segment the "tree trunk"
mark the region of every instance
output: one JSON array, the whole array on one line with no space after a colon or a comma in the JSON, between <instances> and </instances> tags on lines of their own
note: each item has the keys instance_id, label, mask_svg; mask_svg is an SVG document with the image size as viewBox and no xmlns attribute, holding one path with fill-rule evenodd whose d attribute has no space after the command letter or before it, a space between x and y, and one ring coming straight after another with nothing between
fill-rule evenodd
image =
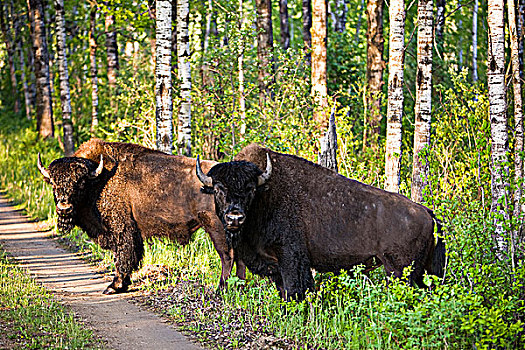
<instances>
[{"instance_id":1,"label":"tree trunk","mask_svg":"<svg viewBox=\"0 0 525 350\"><path fill-rule=\"evenodd\" d=\"M178 122L178 154L191 156L191 68L189 60L190 56L189 33L188 29L189 25L189 0L178 0L177 5L177 43L178 65L178 76L181 82L181 104L179 109Z\"/></svg>"},{"instance_id":2,"label":"tree trunk","mask_svg":"<svg viewBox=\"0 0 525 350\"><path fill-rule=\"evenodd\" d=\"M518 50L519 54L518 54L520 62L520 76L523 80L524 76L523 71L525 62L524 61L524 52L525 30L525 26L524 28L525 22L525 0L519 0L517 19L518 44Z\"/></svg>"},{"instance_id":3,"label":"tree trunk","mask_svg":"<svg viewBox=\"0 0 525 350\"><path fill-rule=\"evenodd\" d=\"M305 50L306 52L305 57L307 65L310 65L311 57L311 48L312 44L311 39L312 15L311 0L302 0L302 14L303 28L302 32Z\"/></svg>"},{"instance_id":4,"label":"tree trunk","mask_svg":"<svg viewBox=\"0 0 525 350\"><path fill-rule=\"evenodd\" d=\"M472 79L474 83L476 83L478 79L477 64L477 39L478 29L477 25L478 9L478 0L474 0L474 4L472 20L472 68L473 72L472 73Z\"/></svg>"},{"instance_id":5,"label":"tree trunk","mask_svg":"<svg viewBox=\"0 0 525 350\"><path fill-rule=\"evenodd\" d=\"M346 16L348 9L348 8L345 1L343 0L336 0L335 3L335 18L336 18L334 30L337 32L341 33L345 31L346 23ZM359 17L362 16L360 12Z\"/></svg>"},{"instance_id":6,"label":"tree trunk","mask_svg":"<svg viewBox=\"0 0 525 350\"><path fill-rule=\"evenodd\" d=\"M178 59L174 58L178 57L177 52L177 27L176 23L177 19L177 0L172 0L172 54L172 76L174 75L178 67Z\"/></svg>"},{"instance_id":7,"label":"tree trunk","mask_svg":"<svg viewBox=\"0 0 525 350\"><path fill-rule=\"evenodd\" d=\"M33 21L32 25L33 31L32 35L34 58L35 73L36 79L36 106L37 130L41 138L54 137L54 128L52 104L50 80L49 61L49 55L47 47L46 32L44 24L44 17L42 0L28 0L28 8L30 12L30 17Z\"/></svg>"},{"instance_id":8,"label":"tree trunk","mask_svg":"<svg viewBox=\"0 0 525 350\"><path fill-rule=\"evenodd\" d=\"M113 109L116 107L115 98L117 82L117 78L119 73L119 66L118 53L117 36L114 27L115 18L113 14L107 13L105 17L105 31L106 39L108 82L109 87L110 91L110 102L113 113L117 112Z\"/></svg>"},{"instance_id":9,"label":"tree trunk","mask_svg":"<svg viewBox=\"0 0 525 350\"><path fill-rule=\"evenodd\" d=\"M257 18L256 22L257 26L257 55L259 63L258 81L259 89L259 98L261 105L266 101L269 96L272 96L271 87L274 79L273 76L274 71L273 66L273 34L271 13L272 14L271 0L256 0L257 14Z\"/></svg>"},{"instance_id":10,"label":"tree trunk","mask_svg":"<svg viewBox=\"0 0 525 350\"><path fill-rule=\"evenodd\" d=\"M491 168L491 185L492 199L491 212L499 217L494 218L495 232L495 238L497 243L498 255L501 259L507 250L506 235L504 224L504 220L508 219L506 207L503 203L498 203L498 200L502 200L507 195L507 191L504 176L508 174L508 170L505 164L506 161L508 137L507 132L507 118L506 113L507 107L506 98L504 44L504 4L503 0L488 0L488 6L489 46L487 70L487 75L489 95L489 119L491 123L491 155L492 159Z\"/></svg>"},{"instance_id":11,"label":"tree trunk","mask_svg":"<svg viewBox=\"0 0 525 350\"><path fill-rule=\"evenodd\" d=\"M68 67L67 61L66 50L65 20L64 15L64 7L63 0L55 0L56 22L59 69L60 91L62 116L63 138L64 152L66 157L72 156L74 152L73 125L71 119L71 104Z\"/></svg>"},{"instance_id":12,"label":"tree trunk","mask_svg":"<svg viewBox=\"0 0 525 350\"><path fill-rule=\"evenodd\" d=\"M16 15L15 20L14 29L15 27L15 42L17 46L16 48L20 64L20 70L21 74L20 78L22 83L24 96L25 108L26 116L29 121L31 119L32 111L31 107L32 107L30 96L30 93L26 77L26 68L23 48L22 45L22 39L20 29L20 15ZM13 4L12 0L11 0L10 4L13 9Z\"/></svg>"},{"instance_id":13,"label":"tree trunk","mask_svg":"<svg viewBox=\"0 0 525 350\"><path fill-rule=\"evenodd\" d=\"M156 67L155 72L156 82L155 86L156 108L156 145L157 149L168 154L172 154L173 148L173 127L172 116L173 112L172 95L171 66L172 8L171 0L156 0Z\"/></svg>"},{"instance_id":14,"label":"tree trunk","mask_svg":"<svg viewBox=\"0 0 525 350\"><path fill-rule=\"evenodd\" d=\"M520 183L523 178L523 161L522 157L524 137L522 95L521 86L518 36L517 19L515 8L515 0L507 0L508 16L511 54L512 72L512 77L514 101L515 139L514 159L515 173L514 207L513 216L519 219L521 212L521 198L522 192ZM512 256L514 261L514 256L519 230L513 231L511 251Z\"/></svg>"},{"instance_id":15,"label":"tree trunk","mask_svg":"<svg viewBox=\"0 0 525 350\"><path fill-rule=\"evenodd\" d=\"M244 86L244 47L245 49L244 37L242 37L239 46L238 67L239 99L239 105L241 124L240 130L241 140L243 140L246 129L246 106ZM243 0L239 0L239 32L243 34L244 28L244 21Z\"/></svg>"},{"instance_id":16,"label":"tree trunk","mask_svg":"<svg viewBox=\"0 0 525 350\"><path fill-rule=\"evenodd\" d=\"M337 137L335 121L335 105L333 106L329 120L329 124L328 128L320 142L320 150L319 154L318 159L319 164L336 172L338 172L337 155Z\"/></svg>"},{"instance_id":17,"label":"tree trunk","mask_svg":"<svg viewBox=\"0 0 525 350\"><path fill-rule=\"evenodd\" d=\"M289 28L288 9L288 1L286 0L279 0L280 19L281 41L281 46L283 50L287 50L290 46L290 32Z\"/></svg>"},{"instance_id":18,"label":"tree trunk","mask_svg":"<svg viewBox=\"0 0 525 350\"><path fill-rule=\"evenodd\" d=\"M18 97L18 86L16 74L16 70L14 58L15 58L14 52L15 52L14 42L11 33L11 28L7 8L4 13L4 5L3 1L0 5L0 29L2 30L3 36L7 51L8 61L12 91L12 95L14 98L14 112L19 114L20 108L20 103Z\"/></svg>"},{"instance_id":19,"label":"tree trunk","mask_svg":"<svg viewBox=\"0 0 525 350\"><path fill-rule=\"evenodd\" d=\"M312 45L311 74L312 94L315 104L313 116L317 126L322 130L326 130L328 127L327 106L328 108L327 91L327 48L326 5L326 0L314 0L312 5Z\"/></svg>"},{"instance_id":20,"label":"tree trunk","mask_svg":"<svg viewBox=\"0 0 525 350\"><path fill-rule=\"evenodd\" d=\"M404 57L404 47L405 5L403 0L391 0L389 10L390 29L389 48L389 68L388 91L387 125L385 163L385 190L398 193L400 181L400 168L402 135L402 124L403 104L404 100L403 93L404 75L403 77Z\"/></svg>"},{"instance_id":21,"label":"tree trunk","mask_svg":"<svg viewBox=\"0 0 525 350\"><path fill-rule=\"evenodd\" d=\"M209 39L211 32L211 26L213 11L213 4L212 0L208 0L208 10L206 14L206 25L203 43L203 48L204 56L206 55L209 43Z\"/></svg>"},{"instance_id":22,"label":"tree trunk","mask_svg":"<svg viewBox=\"0 0 525 350\"><path fill-rule=\"evenodd\" d=\"M422 159L420 153L423 149L428 147L430 143L432 88L432 60L433 38L433 0L418 0L418 26L417 59L418 63L416 85L415 119L413 169L412 177L411 198L414 202L421 203L423 199L423 193L428 183L428 163L426 159Z\"/></svg>"},{"instance_id":23,"label":"tree trunk","mask_svg":"<svg viewBox=\"0 0 525 350\"><path fill-rule=\"evenodd\" d=\"M367 88L368 92L366 97L369 110L369 123L371 127L371 131L377 135L380 135L380 123L382 118L381 113L381 103L383 80L383 72L385 65L383 58L384 43L383 32L383 0L368 0L367 5Z\"/></svg>"},{"instance_id":24,"label":"tree trunk","mask_svg":"<svg viewBox=\"0 0 525 350\"><path fill-rule=\"evenodd\" d=\"M98 126L98 72L96 56L97 47L96 36L96 25L97 9L95 4L91 4L90 19L89 43L90 49L90 66L91 84L92 110L91 133L94 134Z\"/></svg>"}]
</instances>

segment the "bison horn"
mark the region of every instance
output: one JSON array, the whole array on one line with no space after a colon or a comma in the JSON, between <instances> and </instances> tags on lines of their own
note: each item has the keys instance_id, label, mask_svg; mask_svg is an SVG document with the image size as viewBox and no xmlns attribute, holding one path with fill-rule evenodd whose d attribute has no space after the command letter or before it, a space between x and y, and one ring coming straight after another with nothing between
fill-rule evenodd
<instances>
[{"instance_id":1,"label":"bison horn","mask_svg":"<svg viewBox=\"0 0 525 350\"><path fill-rule=\"evenodd\" d=\"M42 175L47 179L50 180L50 176L49 172L42 164L41 157L40 153L38 153L38 157L37 166Z\"/></svg>"},{"instance_id":2,"label":"bison horn","mask_svg":"<svg viewBox=\"0 0 525 350\"><path fill-rule=\"evenodd\" d=\"M196 169L196 174L199 179L204 185L205 186L210 187L214 186L212 184L212 178L203 173L202 169L201 169L199 156L197 154Z\"/></svg>"},{"instance_id":3,"label":"bison horn","mask_svg":"<svg viewBox=\"0 0 525 350\"><path fill-rule=\"evenodd\" d=\"M104 168L103 159L103 155L100 155L100 161L98 166L94 172L90 172L89 177L91 178L95 178L99 176Z\"/></svg>"},{"instance_id":4,"label":"bison horn","mask_svg":"<svg viewBox=\"0 0 525 350\"><path fill-rule=\"evenodd\" d=\"M258 177L258 186L260 186L266 183L266 181L270 178L272 171L272 166L270 158L268 152L267 155L267 163L265 172Z\"/></svg>"}]
</instances>

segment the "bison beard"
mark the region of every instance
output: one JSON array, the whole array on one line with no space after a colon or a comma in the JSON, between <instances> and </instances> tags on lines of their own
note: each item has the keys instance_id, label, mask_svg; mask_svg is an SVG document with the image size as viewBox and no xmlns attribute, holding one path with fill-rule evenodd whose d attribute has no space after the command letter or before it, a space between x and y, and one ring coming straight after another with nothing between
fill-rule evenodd
<instances>
[{"instance_id":1,"label":"bison beard","mask_svg":"<svg viewBox=\"0 0 525 350\"><path fill-rule=\"evenodd\" d=\"M284 299L303 299L307 291L314 287L311 267L320 272L339 272L343 269L348 270L359 264L370 267L375 258L379 260L389 276L402 277L404 268L412 266L409 281L422 287L424 270L441 277L446 256L444 241L440 238L435 243L434 224L441 227L431 210L410 200L402 195L391 193L344 177L330 170L295 156L278 153L256 145L250 145L239 152L233 162L217 164L206 175L197 167L197 175L204 186L203 193L214 193L215 209L227 232L227 239L236 254L253 273L269 277L275 284ZM240 231L229 232L225 218L229 215L236 217L243 215ZM265 176L261 179L262 171L266 166Z\"/></svg>"}]
</instances>

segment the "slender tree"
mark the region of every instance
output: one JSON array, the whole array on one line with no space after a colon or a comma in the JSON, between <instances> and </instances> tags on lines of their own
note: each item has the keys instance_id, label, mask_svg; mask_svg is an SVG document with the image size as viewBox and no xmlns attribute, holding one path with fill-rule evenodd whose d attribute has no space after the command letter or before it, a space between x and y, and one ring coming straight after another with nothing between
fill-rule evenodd
<instances>
[{"instance_id":1,"label":"slender tree","mask_svg":"<svg viewBox=\"0 0 525 350\"><path fill-rule=\"evenodd\" d=\"M239 96L239 111L241 122L241 126L240 130L241 138L243 138L246 130L246 106L244 86L245 86L244 79L244 53L245 47L244 36L242 36L239 45L238 68L238 82L239 86L238 90ZM243 0L239 0L239 32L243 34L244 26L244 21Z\"/></svg>"},{"instance_id":2,"label":"slender tree","mask_svg":"<svg viewBox=\"0 0 525 350\"><path fill-rule=\"evenodd\" d=\"M522 156L524 148L524 137L523 114L522 94L520 74L519 45L516 8L515 0L507 0L508 16L509 31L511 54L513 91L514 101L514 122L515 126L514 145L514 165L515 175L514 206L513 217L519 218L521 211L521 200L522 192L520 183L523 179L523 161ZM511 252L514 258L514 252L519 232L514 230L512 240Z\"/></svg>"},{"instance_id":3,"label":"slender tree","mask_svg":"<svg viewBox=\"0 0 525 350\"><path fill-rule=\"evenodd\" d=\"M508 150L507 119L506 112L507 108L505 78L505 60L504 53L505 49L504 22L504 0L488 0L488 14L487 18L489 30L489 43L487 71L487 76L489 100L489 118L491 125L491 155L492 159L491 166L491 187L492 199L491 212L496 215L494 220L495 230L495 237L500 259L507 250L506 234L504 226L504 220L508 219L507 211L503 203L507 193L504 177L509 172L505 164Z\"/></svg>"},{"instance_id":4,"label":"slender tree","mask_svg":"<svg viewBox=\"0 0 525 350\"><path fill-rule=\"evenodd\" d=\"M348 8L345 0L336 0L335 3L336 9L335 13L336 17L335 28L334 28L336 32L340 32L340 33L344 32L346 25L346 17L348 10ZM359 17L361 17L361 11L360 10Z\"/></svg>"},{"instance_id":5,"label":"slender tree","mask_svg":"<svg viewBox=\"0 0 525 350\"><path fill-rule=\"evenodd\" d=\"M171 66L172 8L171 0L156 0L156 69L155 73L156 79L155 89L156 103L156 143L157 149L166 153L171 154L173 150L173 120L172 116L173 112L172 95Z\"/></svg>"},{"instance_id":6,"label":"slender tree","mask_svg":"<svg viewBox=\"0 0 525 350\"><path fill-rule=\"evenodd\" d=\"M388 91L387 125L386 142L385 165L385 189L392 192L398 192L400 180L400 169L402 130L403 99L403 91L404 77L403 73L404 59L404 39L405 17L405 5L403 0L391 0L389 10L390 27L389 50L389 68Z\"/></svg>"},{"instance_id":7,"label":"slender tree","mask_svg":"<svg viewBox=\"0 0 525 350\"><path fill-rule=\"evenodd\" d=\"M525 31L525 0L518 0L519 2L518 6L517 21L518 43L518 50L519 54L518 54L520 61L520 76L523 80L524 76L523 72L525 63L524 60L524 53Z\"/></svg>"},{"instance_id":8,"label":"slender tree","mask_svg":"<svg viewBox=\"0 0 525 350\"><path fill-rule=\"evenodd\" d=\"M279 0L280 23L281 39L281 45L282 49L287 50L290 45L290 33L288 13L288 0Z\"/></svg>"},{"instance_id":9,"label":"slender tree","mask_svg":"<svg viewBox=\"0 0 525 350\"><path fill-rule=\"evenodd\" d=\"M59 73L61 104L62 116L63 138L64 152L67 157L73 155L74 151L73 126L71 118L71 104L69 80L68 65L66 53L66 41L65 28L64 7L63 0L55 0L56 25L58 52Z\"/></svg>"},{"instance_id":10,"label":"slender tree","mask_svg":"<svg viewBox=\"0 0 525 350\"><path fill-rule=\"evenodd\" d=\"M177 0L172 0L172 50L172 75L175 74L176 70L178 66L178 59L174 58L178 57L177 50L177 23L176 25L177 17Z\"/></svg>"},{"instance_id":11,"label":"slender tree","mask_svg":"<svg viewBox=\"0 0 525 350\"><path fill-rule=\"evenodd\" d=\"M441 50L442 47L444 30L445 26L445 18L446 0L436 0L436 34L435 32L437 45Z\"/></svg>"},{"instance_id":12,"label":"slender tree","mask_svg":"<svg viewBox=\"0 0 525 350\"><path fill-rule=\"evenodd\" d=\"M328 107L327 92L327 49L326 44L327 38L326 15L326 4L325 0L314 0L312 4L312 37L311 78L312 90L311 92L315 102L314 116L314 120L323 131L328 128L327 107Z\"/></svg>"},{"instance_id":13,"label":"slender tree","mask_svg":"<svg viewBox=\"0 0 525 350\"><path fill-rule=\"evenodd\" d=\"M428 162L422 158L420 152L430 144L430 139L432 96L432 61L433 39L433 0L418 0L418 25L417 58L418 66L417 68L415 114L414 149L411 195L412 200L419 203L423 201L423 192L427 185L428 167Z\"/></svg>"},{"instance_id":14,"label":"slender tree","mask_svg":"<svg viewBox=\"0 0 525 350\"><path fill-rule=\"evenodd\" d=\"M383 81L383 72L385 64L383 58L384 43L383 32L383 0L368 0L367 3L367 89L367 105L369 109L369 123L373 132L378 136L380 132L381 112L381 101Z\"/></svg>"},{"instance_id":15,"label":"slender tree","mask_svg":"<svg viewBox=\"0 0 525 350\"><path fill-rule=\"evenodd\" d=\"M89 35L90 57L91 90L92 104L91 102L92 108L91 134L95 132L98 126L98 71L96 54L98 45L96 39L96 30L97 8L95 3L92 2L90 12L90 26Z\"/></svg>"},{"instance_id":16,"label":"slender tree","mask_svg":"<svg viewBox=\"0 0 525 350\"><path fill-rule=\"evenodd\" d=\"M273 75L274 71L273 62L273 40L272 17L271 18L272 11L271 0L256 0L257 18L256 22L257 28L257 56L259 63L258 81L259 89L259 98L261 105L270 96L272 95L271 88L273 81Z\"/></svg>"},{"instance_id":17,"label":"slender tree","mask_svg":"<svg viewBox=\"0 0 525 350\"><path fill-rule=\"evenodd\" d=\"M477 82L478 78L477 63L477 53L478 47L477 42L478 28L477 24L478 18L477 20L478 14L478 0L474 0L474 3L472 19L472 79L474 83Z\"/></svg>"},{"instance_id":18,"label":"slender tree","mask_svg":"<svg viewBox=\"0 0 525 350\"><path fill-rule=\"evenodd\" d=\"M11 24L9 19L8 12L4 10L4 2L0 2L0 28L2 32L4 41L7 51L7 56L10 74L10 78L12 87L12 94L14 98L14 109L15 113L18 113L20 109L20 104L18 96L18 84L16 74L15 57L14 53L15 51L15 47L13 39L11 32Z\"/></svg>"},{"instance_id":19,"label":"slender tree","mask_svg":"<svg viewBox=\"0 0 525 350\"><path fill-rule=\"evenodd\" d=\"M181 104L179 109L178 122L178 153L182 155L191 156L191 70L189 58L190 58L189 31L189 0L177 0L177 43L178 65L178 76L181 82L180 90L181 92Z\"/></svg>"},{"instance_id":20,"label":"slender tree","mask_svg":"<svg viewBox=\"0 0 525 350\"><path fill-rule=\"evenodd\" d=\"M26 68L24 51L22 45L22 35L20 26L21 20L21 16L18 12L14 18L15 39L17 56L18 56L20 67L20 79L22 84L24 96L25 108L26 115L27 119L31 119L32 112L31 110L32 106L30 97L30 93L27 81L26 74ZM11 0L10 2L10 6L13 10L13 1ZM10 11L14 14L14 10Z\"/></svg>"},{"instance_id":21,"label":"slender tree","mask_svg":"<svg viewBox=\"0 0 525 350\"><path fill-rule=\"evenodd\" d=\"M365 6L365 0L361 0L361 3L359 12L358 19L356 27L356 30L354 38L354 43L356 46L359 42L359 36L361 27L363 10ZM345 7L347 7L346 4L346 0L345 3Z\"/></svg>"},{"instance_id":22,"label":"slender tree","mask_svg":"<svg viewBox=\"0 0 525 350\"><path fill-rule=\"evenodd\" d=\"M303 25L302 32L305 50L306 52L305 59L306 57L306 64L310 65L311 56L311 52L310 52L312 44L311 38L312 16L312 11L311 0L302 0L302 19Z\"/></svg>"},{"instance_id":23,"label":"slender tree","mask_svg":"<svg viewBox=\"0 0 525 350\"><path fill-rule=\"evenodd\" d=\"M44 16L42 0L27 0L30 17L32 21L31 27L33 28L32 38L36 81L36 107L37 127L40 137L45 138L54 137L54 127L51 92L49 64L49 55L47 45L46 29L44 23Z\"/></svg>"},{"instance_id":24,"label":"slender tree","mask_svg":"<svg viewBox=\"0 0 525 350\"><path fill-rule=\"evenodd\" d=\"M111 95L110 100L112 109L116 108L115 100L114 95L116 94L117 80L119 72L118 46L117 41L117 36L116 32L114 28L115 24L115 17L111 12L107 12L105 16L105 32L106 40L107 62L107 69L108 83Z\"/></svg>"}]
</instances>

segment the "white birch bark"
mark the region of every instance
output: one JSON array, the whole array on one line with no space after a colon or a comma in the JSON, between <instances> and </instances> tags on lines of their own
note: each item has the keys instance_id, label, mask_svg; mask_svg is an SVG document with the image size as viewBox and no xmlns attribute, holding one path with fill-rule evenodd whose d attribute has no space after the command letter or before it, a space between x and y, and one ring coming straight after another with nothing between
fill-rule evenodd
<instances>
[{"instance_id":1,"label":"white birch bark","mask_svg":"<svg viewBox=\"0 0 525 350\"><path fill-rule=\"evenodd\" d=\"M74 152L73 127L71 116L71 103L69 81L68 66L66 52L65 20L64 15L64 7L63 0L55 0L56 21L57 41L58 51L60 90L61 102L62 118L63 138L64 152L66 157L72 156Z\"/></svg>"},{"instance_id":2,"label":"white birch bark","mask_svg":"<svg viewBox=\"0 0 525 350\"><path fill-rule=\"evenodd\" d=\"M504 205L507 193L507 188L504 177L508 174L508 170L505 164L507 160L508 143L507 126L507 117L506 113L507 107L506 98L504 44L504 0L488 0L488 14L487 18L489 30L489 46L487 70L487 76L489 95L489 119L491 123L491 156L492 160L491 165L491 187L492 197L491 212L500 217L494 219L495 231L495 236L498 252L498 256L502 258L507 249L506 233L504 227L504 221L508 219L507 211Z\"/></svg>"},{"instance_id":3,"label":"white birch bark","mask_svg":"<svg viewBox=\"0 0 525 350\"><path fill-rule=\"evenodd\" d=\"M241 140L243 139L246 129L246 106L244 86L244 50L245 46L244 39L243 35L238 49L240 50L238 58L238 76L239 90L238 88L239 96L239 111L241 122L240 130ZM243 34L244 26L244 21L243 0L239 0L239 32Z\"/></svg>"},{"instance_id":4,"label":"white birch bark","mask_svg":"<svg viewBox=\"0 0 525 350\"><path fill-rule=\"evenodd\" d=\"M92 110L91 133L95 132L98 126L98 70L96 56L97 45L95 32L96 28L96 18L97 16L96 5L92 5L90 13L90 30L89 35L90 57L90 64L91 86Z\"/></svg>"},{"instance_id":5,"label":"white birch bark","mask_svg":"<svg viewBox=\"0 0 525 350\"><path fill-rule=\"evenodd\" d=\"M478 0L474 0L474 5L472 19L472 68L473 72L472 79L475 84L478 80L477 61L477 56L478 47L477 43L478 27L477 23L478 19Z\"/></svg>"},{"instance_id":6,"label":"white birch bark","mask_svg":"<svg viewBox=\"0 0 525 350\"><path fill-rule=\"evenodd\" d=\"M179 109L178 122L178 153L182 155L191 156L191 75L190 56L189 33L188 29L189 25L189 0L179 0L177 3L177 43L178 65L178 73L181 84L180 88L182 101Z\"/></svg>"},{"instance_id":7,"label":"white birch bark","mask_svg":"<svg viewBox=\"0 0 525 350\"><path fill-rule=\"evenodd\" d=\"M156 108L156 146L158 150L166 153L171 154L173 150L173 121L172 116L173 112L172 95L171 66L172 12L171 0L156 0L156 65L155 72L156 82L155 86Z\"/></svg>"},{"instance_id":8,"label":"white birch bark","mask_svg":"<svg viewBox=\"0 0 525 350\"><path fill-rule=\"evenodd\" d=\"M423 199L423 193L427 185L428 171L428 161L421 158L420 153L424 148L428 147L430 143L432 88L432 67L433 31L433 0L418 0L418 15L417 60L418 64L416 82L415 122L413 168L411 194L411 199L417 203L421 203Z\"/></svg>"},{"instance_id":9,"label":"white birch bark","mask_svg":"<svg viewBox=\"0 0 525 350\"><path fill-rule=\"evenodd\" d=\"M398 193L400 181L400 169L402 130L403 99L403 84L404 78L403 74L404 60L404 40L405 18L405 5L403 0L391 0L389 10L390 29L389 48L389 68L388 91L387 122L385 165L385 190Z\"/></svg>"},{"instance_id":10,"label":"white birch bark","mask_svg":"<svg viewBox=\"0 0 525 350\"><path fill-rule=\"evenodd\" d=\"M523 161L522 156L524 140L523 112L522 97L520 74L520 69L518 35L517 21L515 0L507 0L508 16L511 54L513 91L514 101L514 117L515 131L514 138L515 142L514 157L515 178L514 205L513 216L519 219L521 212L521 202L522 191L520 183L523 179ZM514 251L519 233L519 226L513 233L512 241L511 252L514 259Z\"/></svg>"},{"instance_id":11,"label":"white birch bark","mask_svg":"<svg viewBox=\"0 0 525 350\"><path fill-rule=\"evenodd\" d=\"M525 30L524 26L525 18L525 0L518 0L519 4L518 5L517 26L518 38L518 54L520 62L520 76L523 80L523 70L525 62L524 61L524 52Z\"/></svg>"}]
</instances>

